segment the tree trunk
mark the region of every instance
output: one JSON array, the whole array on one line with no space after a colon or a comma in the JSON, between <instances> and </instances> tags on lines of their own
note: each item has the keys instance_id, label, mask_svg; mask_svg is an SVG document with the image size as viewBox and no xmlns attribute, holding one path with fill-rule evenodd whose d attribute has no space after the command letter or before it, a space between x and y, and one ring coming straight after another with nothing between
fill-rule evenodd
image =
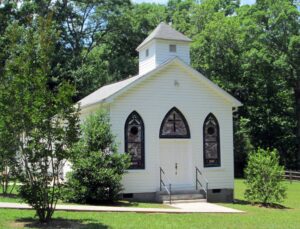
<instances>
[{"instance_id":1,"label":"tree trunk","mask_svg":"<svg viewBox=\"0 0 300 229\"><path fill-rule=\"evenodd\" d=\"M3 195L7 195L8 191L9 180L8 177L9 173L8 175L9 171L8 168L5 163L4 161L3 165L4 164L3 168L4 168L2 172L1 170L2 174L2 182L1 180L2 186L2 193Z\"/></svg>"},{"instance_id":2,"label":"tree trunk","mask_svg":"<svg viewBox=\"0 0 300 229\"><path fill-rule=\"evenodd\" d=\"M297 140L297 146L296 163L296 167L299 171L300 169L300 81L297 81L296 84L296 86L294 90L295 95L296 107L296 112L297 130L296 134Z\"/></svg>"}]
</instances>

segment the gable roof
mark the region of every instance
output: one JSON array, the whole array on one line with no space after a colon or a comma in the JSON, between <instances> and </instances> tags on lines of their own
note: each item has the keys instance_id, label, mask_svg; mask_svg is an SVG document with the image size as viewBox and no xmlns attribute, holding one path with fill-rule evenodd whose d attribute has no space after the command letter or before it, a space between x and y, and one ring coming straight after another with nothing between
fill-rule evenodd
<instances>
[{"instance_id":1,"label":"gable roof","mask_svg":"<svg viewBox=\"0 0 300 229\"><path fill-rule=\"evenodd\" d=\"M149 42L154 39L158 39L169 40L187 42L191 42L192 40L181 33L175 30L170 26L163 22L161 22L147 38L138 46L136 50L139 51L143 46Z\"/></svg>"},{"instance_id":2,"label":"gable roof","mask_svg":"<svg viewBox=\"0 0 300 229\"><path fill-rule=\"evenodd\" d=\"M79 103L81 107L81 108L88 107L88 106L103 102L109 97L115 93L128 85L139 77L141 77L139 75L120 81L115 83L104 86L93 92L76 103Z\"/></svg>"},{"instance_id":3,"label":"gable roof","mask_svg":"<svg viewBox=\"0 0 300 229\"><path fill-rule=\"evenodd\" d=\"M227 92L215 84L207 78L197 71L185 63L177 57L173 57L175 58L170 59L153 70L144 74L135 76L119 82L104 86L100 88L94 92L80 100L77 104L80 104L81 108L85 108L100 103L108 102L112 102L114 98L115 98L144 80L163 69L167 66L173 63L177 63L186 70L197 76L204 83L213 90L220 96L226 100L234 107L242 106L242 103L235 98Z\"/></svg>"}]
</instances>

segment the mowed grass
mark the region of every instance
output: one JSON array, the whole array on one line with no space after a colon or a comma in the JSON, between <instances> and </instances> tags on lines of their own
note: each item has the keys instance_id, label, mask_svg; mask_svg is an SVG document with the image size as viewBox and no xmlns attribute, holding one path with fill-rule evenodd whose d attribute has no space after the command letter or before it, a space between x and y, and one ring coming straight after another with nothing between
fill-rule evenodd
<instances>
[{"instance_id":1,"label":"mowed grass","mask_svg":"<svg viewBox=\"0 0 300 229\"><path fill-rule=\"evenodd\" d=\"M283 204L286 208L284 209L276 209L264 208L257 206L253 206L244 201L243 194L245 187L242 180L236 180L235 197L238 203L232 204L222 204L222 205L245 211L245 213L239 214L223 214L219 213L213 214L201 214L197 213L193 214L152 214L130 213L94 213L72 212L56 212L54 216L54 220L52 224L49 228L122 228L126 229L135 228L145 228L149 229L154 228L178 228L182 229L191 228L243 228L290 228L295 229L300 228L300 182L295 182L291 184L286 183L288 189L287 198ZM12 210L0 209L0 228L21 228L25 225L28 228L38 228L43 226L34 223L34 211L28 210Z\"/></svg>"},{"instance_id":2,"label":"mowed grass","mask_svg":"<svg viewBox=\"0 0 300 229\"><path fill-rule=\"evenodd\" d=\"M173 208L169 206L157 203L150 203L133 201L121 200L109 206L131 207L146 208ZM1 194L0 195L0 202L15 203L24 203L24 199L23 201L18 195L18 187L16 187L11 194L5 196ZM61 201L59 201L58 204L63 205L80 205L76 203L68 203ZM2 191L1 186L0 188L0 194Z\"/></svg>"},{"instance_id":3,"label":"mowed grass","mask_svg":"<svg viewBox=\"0 0 300 229\"><path fill-rule=\"evenodd\" d=\"M21 198L18 197L18 186L16 186L12 189L12 193L11 190L11 186L8 191L9 194L5 196L4 196L1 194L0 195L0 202L18 203L20 203L22 202ZM3 193L2 192L2 188L0 185L0 193Z\"/></svg>"}]
</instances>

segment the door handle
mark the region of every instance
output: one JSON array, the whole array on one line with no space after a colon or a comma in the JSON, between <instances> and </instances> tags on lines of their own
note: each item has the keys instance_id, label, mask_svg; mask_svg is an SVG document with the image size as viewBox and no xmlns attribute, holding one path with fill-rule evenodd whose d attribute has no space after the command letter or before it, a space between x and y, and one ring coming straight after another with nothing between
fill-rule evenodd
<instances>
[{"instance_id":1,"label":"door handle","mask_svg":"<svg viewBox=\"0 0 300 229\"><path fill-rule=\"evenodd\" d=\"M175 175L177 175L178 163L175 163Z\"/></svg>"}]
</instances>

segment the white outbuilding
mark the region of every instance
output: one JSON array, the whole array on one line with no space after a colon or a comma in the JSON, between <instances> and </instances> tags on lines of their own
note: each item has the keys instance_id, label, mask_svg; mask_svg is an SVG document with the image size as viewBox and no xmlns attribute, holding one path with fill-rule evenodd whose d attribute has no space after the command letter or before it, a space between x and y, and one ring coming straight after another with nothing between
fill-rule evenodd
<instances>
[{"instance_id":1,"label":"white outbuilding","mask_svg":"<svg viewBox=\"0 0 300 229\"><path fill-rule=\"evenodd\" d=\"M165 23L160 23L154 31L138 46L139 58L139 74L122 81L102 87L79 101L81 108L81 119L100 108L108 109L113 131L119 144L119 152L130 153L132 162L130 168L123 178L124 191L120 194L125 198L130 198L140 200L160 200L169 199L171 194L171 199L195 199L208 197L208 201L232 201L233 197L234 183L233 128L233 110L242 105L239 101L190 66L190 46L191 40Z\"/></svg>"}]
</instances>

